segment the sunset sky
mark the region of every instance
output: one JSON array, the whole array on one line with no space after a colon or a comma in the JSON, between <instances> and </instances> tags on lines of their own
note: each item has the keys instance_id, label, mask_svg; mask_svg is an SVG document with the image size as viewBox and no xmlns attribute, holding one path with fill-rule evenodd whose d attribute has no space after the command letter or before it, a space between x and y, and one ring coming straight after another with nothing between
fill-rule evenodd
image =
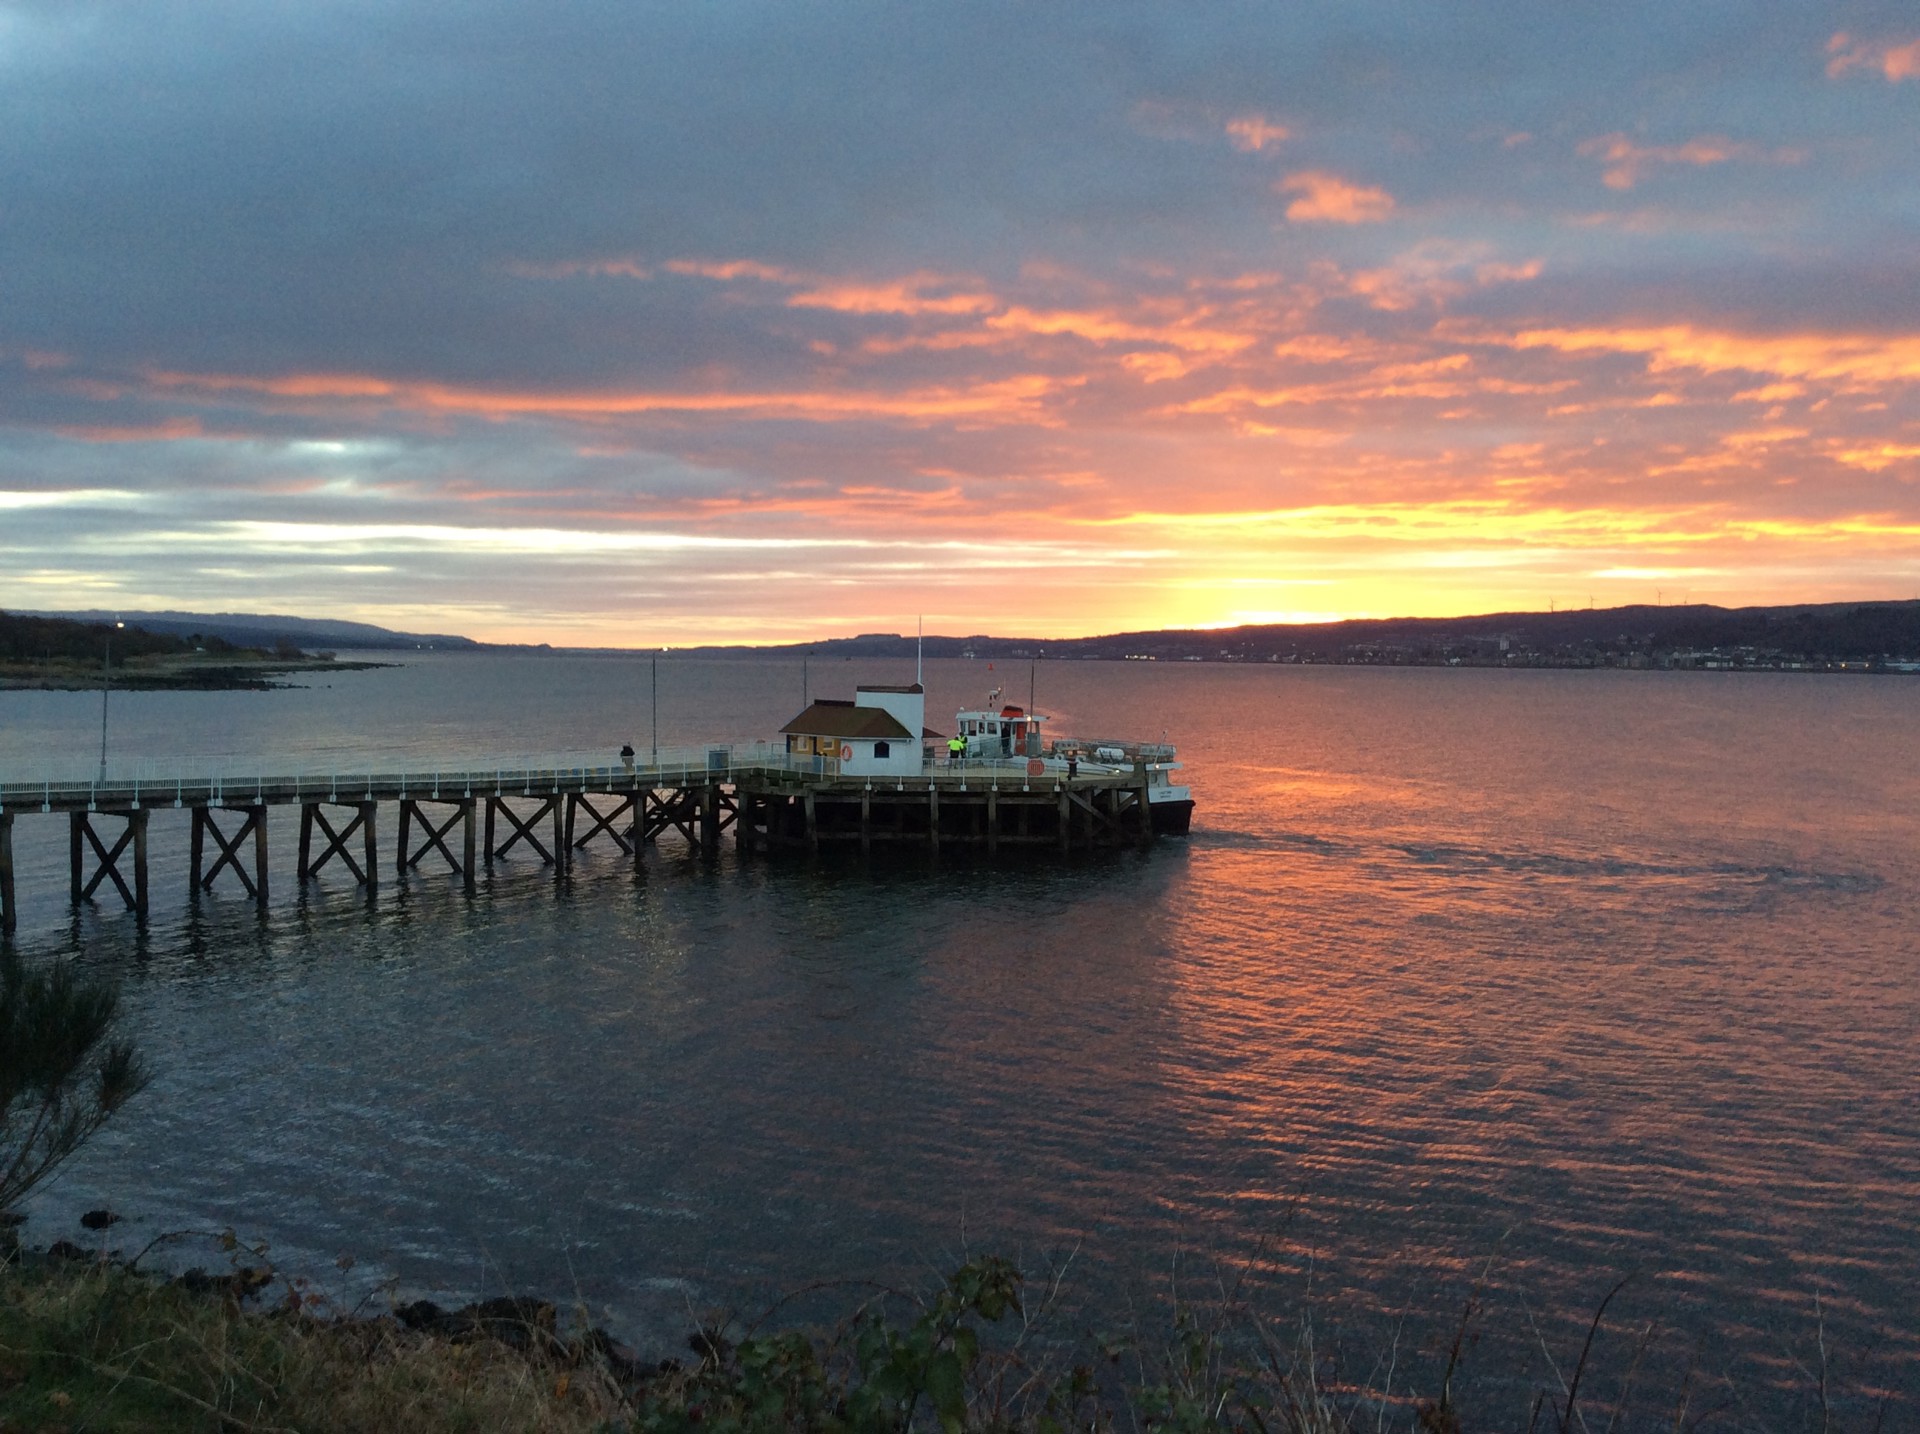
<instances>
[{"instance_id":1,"label":"sunset sky","mask_svg":"<svg viewBox=\"0 0 1920 1434\"><path fill-rule=\"evenodd\" d=\"M97 3L0 3L0 608L273 611L514 640L618 645L803 639L875 630L1070 635L1148 627L1686 600L1734 604L1920 595L1920 10L1904 4L749 4Z\"/></svg>"}]
</instances>

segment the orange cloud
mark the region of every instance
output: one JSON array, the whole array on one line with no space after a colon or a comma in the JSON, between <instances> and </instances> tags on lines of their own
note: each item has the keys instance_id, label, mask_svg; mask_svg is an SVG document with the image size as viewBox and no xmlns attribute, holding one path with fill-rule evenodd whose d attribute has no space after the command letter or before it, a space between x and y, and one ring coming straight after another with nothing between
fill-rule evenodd
<instances>
[{"instance_id":1,"label":"orange cloud","mask_svg":"<svg viewBox=\"0 0 1920 1434\"><path fill-rule=\"evenodd\" d=\"M1816 333L1760 336L1699 329L1687 324L1648 328L1539 328L1511 334L1448 329L1458 339L1517 348L1547 348L1567 352L1608 352L1646 354L1652 371L1691 367L1707 372L1750 371L1789 379L1871 383L1920 381L1920 335L1878 336Z\"/></svg>"},{"instance_id":2,"label":"orange cloud","mask_svg":"<svg viewBox=\"0 0 1920 1434\"><path fill-rule=\"evenodd\" d=\"M1396 206L1392 196L1380 188L1355 184L1326 171L1304 171L1289 176L1275 185L1277 192L1299 195L1287 206L1286 217L1297 222L1325 222L1349 224L1375 222L1386 219Z\"/></svg>"},{"instance_id":3,"label":"orange cloud","mask_svg":"<svg viewBox=\"0 0 1920 1434\"><path fill-rule=\"evenodd\" d=\"M750 260L716 261L678 259L669 261L663 267L673 273L722 281L731 281L741 278L750 278L774 283L799 284L808 282L806 277L786 269Z\"/></svg>"},{"instance_id":4,"label":"orange cloud","mask_svg":"<svg viewBox=\"0 0 1920 1434\"><path fill-rule=\"evenodd\" d=\"M150 424L126 425L87 425L63 426L54 430L64 436L91 442L165 442L206 436L199 419L191 417L183 417Z\"/></svg>"},{"instance_id":5,"label":"orange cloud","mask_svg":"<svg viewBox=\"0 0 1920 1434\"><path fill-rule=\"evenodd\" d=\"M885 313L907 315L932 314L955 315L985 312L997 306L998 301L988 294L968 292L931 296L921 292L924 286L945 282L936 276L918 275L900 281L880 284L844 283L823 283L788 298L788 307L824 309L855 314Z\"/></svg>"},{"instance_id":6,"label":"orange cloud","mask_svg":"<svg viewBox=\"0 0 1920 1434\"><path fill-rule=\"evenodd\" d=\"M1116 342L1141 342L1160 343L1189 352L1230 354L1246 348L1254 342L1252 336L1240 333L1178 324L1144 325L1103 313L1065 310L1039 311L1016 306L985 321L988 328L1042 335L1071 334L1097 343Z\"/></svg>"},{"instance_id":7,"label":"orange cloud","mask_svg":"<svg viewBox=\"0 0 1920 1434\"><path fill-rule=\"evenodd\" d=\"M462 413L495 419L526 415L592 419L651 413L726 413L821 422L879 418L1001 418L1033 421L1035 403L1062 385L1044 376L1027 375L962 387L923 388L894 394L855 390L549 393L477 388L428 382L396 382L355 374L296 375L267 378L233 375L156 372L149 376L157 386L175 391L242 392L291 399L381 400L388 409Z\"/></svg>"},{"instance_id":8,"label":"orange cloud","mask_svg":"<svg viewBox=\"0 0 1920 1434\"><path fill-rule=\"evenodd\" d=\"M1844 32L1834 34L1826 48L1831 57L1825 71L1830 78L1837 78L1856 68L1878 69L1890 84L1920 76L1920 38L1901 44L1857 41Z\"/></svg>"},{"instance_id":9,"label":"orange cloud","mask_svg":"<svg viewBox=\"0 0 1920 1434\"><path fill-rule=\"evenodd\" d=\"M1277 146L1290 138L1291 131L1284 125L1271 122L1258 113L1234 118L1226 123L1225 130L1233 147L1244 152L1259 152L1271 145Z\"/></svg>"},{"instance_id":10,"label":"orange cloud","mask_svg":"<svg viewBox=\"0 0 1920 1434\"><path fill-rule=\"evenodd\" d=\"M1877 445L1858 447L1841 450L1834 455L1838 461L1849 466L1876 473L1894 465L1920 457L1920 444L1881 443Z\"/></svg>"},{"instance_id":11,"label":"orange cloud","mask_svg":"<svg viewBox=\"0 0 1920 1434\"><path fill-rule=\"evenodd\" d=\"M1599 158L1607 165L1602 178L1607 187L1624 190L1633 188L1645 170L1655 165L1711 166L1737 159L1789 164L1803 163L1807 153L1802 149L1782 148L1771 151L1732 140L1724 136L1701 136L1677 145L1638 145L1622 133L1617 132L1582 141L1576 152L1584 157Z\"/></svg>"}]
</instances>

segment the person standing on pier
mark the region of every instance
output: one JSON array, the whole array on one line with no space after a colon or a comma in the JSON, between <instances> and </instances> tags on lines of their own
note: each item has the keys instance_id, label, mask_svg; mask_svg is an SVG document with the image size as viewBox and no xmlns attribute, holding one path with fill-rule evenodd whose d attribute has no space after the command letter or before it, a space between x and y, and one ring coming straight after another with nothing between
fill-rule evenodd
<instances>
[{"instance_id":1,"label":"person standing on pier","mask_svg":"<svg viewBox=\"0 0 1920 1434\"><path fill-rule=\"evenodd\" d=\"M967 745L963 737L956 735L948 740L949 763L957 763L964 757Z\"/></svg>"},{"instance_id":2,"label":"person standing on pier","mask_svg":"<svg viewBox=\"0 0 1920 1434\"><path fill-rule=\"evenodd\" d=\"M626 743L620 750L620 758L626 772L631 775L635 772L635 750L631 743Z\"/></svg>"}]
</instances>

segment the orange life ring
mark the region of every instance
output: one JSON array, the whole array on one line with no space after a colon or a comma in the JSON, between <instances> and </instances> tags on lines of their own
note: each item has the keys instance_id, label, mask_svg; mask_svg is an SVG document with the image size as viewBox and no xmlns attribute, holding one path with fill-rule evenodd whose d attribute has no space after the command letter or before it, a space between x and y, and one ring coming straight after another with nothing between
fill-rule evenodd
<instances>
[{"instance_id":1,"label":"orange life ring","mask_svg":"<svg viewBox=\"0 0 1920 1434\"><path fill-rule=\"evenodd\" d=\"M840 759L843 761L851 760L854 754L853 749L850 744L843 744L840 749Z\"/></svg>"}]
</instances>

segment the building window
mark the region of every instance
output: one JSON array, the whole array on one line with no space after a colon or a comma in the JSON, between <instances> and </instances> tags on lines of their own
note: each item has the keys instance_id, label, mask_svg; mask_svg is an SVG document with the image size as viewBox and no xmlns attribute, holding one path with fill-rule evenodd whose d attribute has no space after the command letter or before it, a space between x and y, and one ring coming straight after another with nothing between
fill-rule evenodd
<instances>
[{"instance_id":1,"label":"building window","mask_svg":"<svg viewBox=\"0 0 1920 1434\"><path fill-rule=\"evenodd\" d=\"M881 739L873 744L873 755L876 759L887 758L890 754L890 742Z\"/></svg>"}]
</instances>

